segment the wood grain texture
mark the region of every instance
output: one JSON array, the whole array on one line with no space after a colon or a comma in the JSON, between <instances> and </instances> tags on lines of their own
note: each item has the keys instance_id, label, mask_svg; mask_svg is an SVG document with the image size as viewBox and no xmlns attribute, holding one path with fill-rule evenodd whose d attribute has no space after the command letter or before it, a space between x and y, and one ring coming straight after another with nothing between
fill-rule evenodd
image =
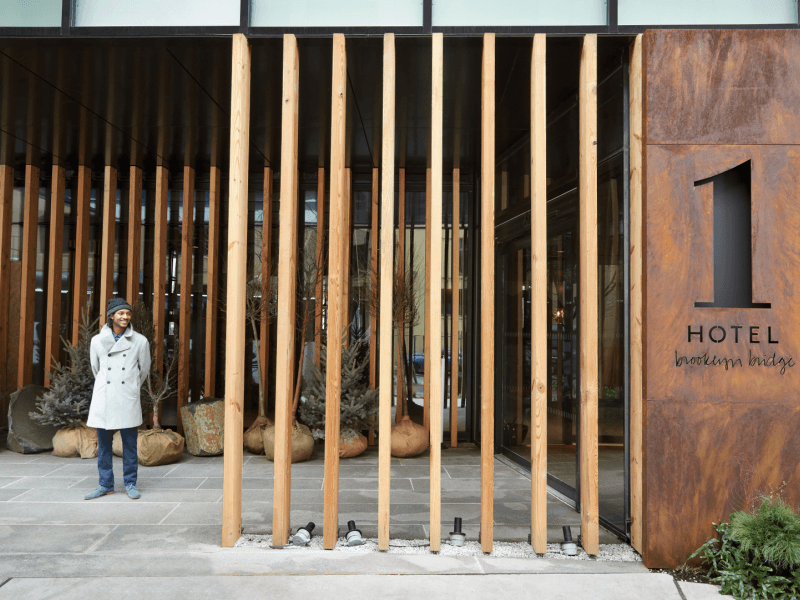
<instances>
[{"instance_id":1,"label":"wood grain texture","mask_svg":"<svg viewBox=\"0 0 800 600\"><path fill-rule=\"evenodd\" d=\"M65 217L64 213L65 193L65 168L56 164L52 168L51 191L48 274L45 337L44 359L45 386L49 388L51 381L47 375L52 371L53 360L60 361L61 337L61 296L63 265L63 232Z\"/></svg>"},{"instance_id":2,"label":"wood grain texture","mask_svg":"<svg viewBox=\"0 0 800 600\"><path fill-rule=\"evenodd\" d=\"M695 29L691 30L661 30L645 36L644 50L646 54L648 103L646 122L648 144L800 144L800 112L797 107L800 96L800 62L794 59L800 52L800 38L794 30L730 30Z\"/></svg>"},{"instance_id":3,"label":"wood grain texture","mask_svg":"<svg viewBox=\"0 0 800 600\"><path fill-rule=\"evenodd\" d=\"M392 373L393 293L394 257L394 173L395 151L395 46L394 33L384 34L383 73L382 141L381 155L382 159L380 285L380 337L379 422L379 453L378 544L380 550L385 551L389 549L390 521L391 438ZM398 389L402 380L398 379Z\"/></svg>"},{"instance_id":4,"label":"wood grain texture","mask_svg":"<svg viewBox=\"0 0 800 600\"><path fill-rule=\"evenodd\" d=\"M353 204L352 181L352 172L351 168L345 168L345 182L343 207L342 240L342 299L341 303L342 319L342 327L348 328L345 337L345 345L349 347L350 336L351 310L350 312L351 282L352 219Z\"/></svg>"},{"instance_id":5,"label":"wood grain texture","mask_svg":"<svg viewBox=\"0 0 800 600\"><path fill-rule=\"evenodd\" d=\"M7 380L8 374L7 368L10 351L9 337L11 270L10 252L11 248L11 234L13 199L13 190L14 168L9 165L0 165L0 366L0 391L7 392L17 383ZM0 417L6 418L5 411Z\"/></svg>"},{"instance_id":6,"label":"wood grain texture","mask_svg":"<svg viewBox=\"0 0 800 600\"><path fill-rule=\"evenodd\" d=\"M429 411L430 437L430 519L429 530L431 551L439 552L441 543L441 437L442 415L442 362L440 356L442 329L442 240L443 136L443 33L434 33L432 37L431 159L431 208L430 269L428 275L430 298L430 309L426 311L431 342L430 367L430 407Z\"/></svg>"},{"instance_id":7,"label":"wood grain texture","mask_svg":"<svg viewBox=\"0 0 800 600\"><path fill-rule=\"evenodd\" d=\"M28 164L25 168L25 180L22 234L21 267L20 320L20 333L18 361L17 390L32 382L32 374L34 313L35 309L35 285L39 199L40 171L38 167Z\"/></svg>"},{"instance_id":8,"label":"wood grain texture","mask_svg":"<svg viewBox=\"0 0 800 600\"><path fill-rule=\"evenodd\" d=\"M346 237L344 222L347 201L346 188L345 155L346 129L347 61L344 34L333 34L332 80L330 185L329 260L328 290L329 298L329 342L327 348L325 447L324 487L323 548L332 550L338 538L339 441L340 431L341 355L341 344L347 325L343 320L342 304L344 281L344 241Z\"/></svg>"},{"instance_id":9,"label":"wood grain texture","mask_svg":"<svg viewBox=\"0 0 800 600\"><path fill-rule=\"evenodd\" d=\"M596 555L599 551L599 524L598 405L598 333L597 220L597 35L585 35L581 54L579 88L579 198L580 210L579 223L580 247L579 270L580 384L580 451L581 543L587 554Z\"/></svg>"},{"instance_id":10,"label":"wood grain texture","mask_svg":"<svg viewBox=\"0 0 800 600\"><path fill-rule=\"evenodd\" d=\"M177 392L177 429L179 434L183 435L183 426L180 408L187 401L189 389L191 324L193 239L195 170L191 166L185 165L184 173L182 207L183 211L181 238L180 284L179 312L179 350Z\"/></svg>"},{"instance_id":11,"label":"wood grain texture","mask_svg":"<svg viewBox=\"0 0 800 600\"><path fill-rule=\"evenodd\" d=\"M423 426L429 430L431 395L430 387L431 381L431 364L433 360L429 314L431 307L431 281L429 275L431 271L431 246L432 226L431 203L432 176L430 167L426 171L426 193L425 200L426 212L425 235L425 268L424 291L424 351L423 374Z\"/></svg>"},{"instance_id":12,"label":"wood grain texture","mask_svg":"<svg viewBox=\"0 0 800 600\"><path fill-rule=\"evenodd\" d=\"M219 261L220 209L221 203L221 168L213 165L210 170L209 205L208 242L206 327L204 397L216 397L217 343L218 303Z\"/></svg>"},{"instance_id":13,"label":"wood grain texture","mask_svg":"<svg viewBox=\"0 0 800 600\"><path fill-rule=\"evenodd\" d=\"M379 238L379 218L380 204L379 199L380 169L373 167L372 174L371 219L370 242L371 246L370 253L370 296L378 291L378 275L379 269L378 260ZM377 345L378 339L378 312L374 307L370 307L370 361L369 366L370 388L375 389L377 385L378 365ZM374 419L368 433L368 442L370 446L375 445Z\"/></svg>"},{"instance_id":14,"label":"wood grain texture","mask_svg":"<svg viewBox=\"0 0 800 600\"><path fill-rule=\"evenodd\" d=\"M142 202L142 186L143 174L142 169L136 166L131 166L129 176L129 196L127 256L127 301L133 305L139 298L139 294L141 270L141 224Z\"/></svg>"},{"instance_id":15,"label":"wood grain texture","mask_svg":"<svg viewBox=\"0 0 800 600\"><path fill-rule=\"evenodd\" d=\"M398 174L398 239L397 262L397 278L399 282L406 282L405 269L406 255L405 257L406 220L405 209L406 205L405 190L405 168L400 168ZM403 416L403 397L407 392L403 384L405 368L403 361L404 350L403 345L405 336L406 324L403 318L406 311L402 311L400 321L397 325L398 331L396 379L396 401L395 422L399 424Z\"/></svg>"},{"instance_id":16,"label":"wood grain texture","mask_svg":"<svg viewBox=\"0 0 800 600\"><path fill-rule=\"evenodd\" d=\"M642 133L642 37L640 33L631 45L629 86L630 118L630 260L629 264L630 272L630 482L631 544L638 552L643 553L642 470L642 442L643 412L642 389L643 374L642 355L642 207L642 166L643 156Z\"/></svg>"},{"instance_id":17,"label":"wood grain texture","mask_svg":"<svg viewBox=\"0 0 800 600\"><path fill-rule=\"evenodd\" d=\"M73 345L77 345L79 338L79 325L82 320L82 313L86 307L87 298L90 219L91 173L90 167L83 165L78 165L78 182L76 204L77 215L76 220L76 234L74 268L74 280L72 326L72 333L71 340Z\"/></svg>"},{"instance_id":18,"label":"wood grain texture","mask_svg":"<svg viewBox=\"0 0 800 600\"><path fill-rule=\"evenodd\" d=\"M324 264L326 233L325 188L325 169L321 166L318 170L318 176L316 240L316 265L320 266ZM315 285L315 315L314 319L315 363L321 365L321 350L323 339L323 330L322 326L323 320L324 292L324 273L318 273Z\"/></svg>"},{"instance_id":19,"label":"wood grain texture","mask_svg":"<svg viewBox=\"0 0 800 600\"><path fill-rule=\"evenodd\" d=\"M268 297L271 293L271 279L273 274L272 257L273 199L272 195L273 179L273 172L271 167L264 167L264 182L262 200L262 241L261 252L262 298ZM261 380L265 412L269 404L269 386L268 381L270 352L270 302L263 302L260 318L260 339L258 349L260 356L261 371L259 375Z\"/></svg>"},{"instance_id":20,"label":"wood grain texture","mask_svg":"<svg viewBox=\"0 0 800 600\"><path fill-rule=\"evenodd\" d=\"M531 168L532 179L531 192L531 328L532 361L531 380L532 417L531 450L531 543L536 553L545 553L547 544L547 373L548 369L547 258L547 214L546 145L546 38L544 34L535 34L533 43L531 67Z\"/></svg>"},{"instance_id":21,"label":"wood grain texture","mask_svg":"<svg viewBox=\"0 0 800 600\"><path fill-rule=\"evenodd\" d=\"M156 166L156 186L154 232L154 276L153 321L155 341L155 350L153 359L158 373L162 374L164 355L164 343L166 327L165 314L165 306L167 259L168 191L168 169L164 166Z\"/></svg>"},{"instance_id":22,"label":"wood grain texture","mask_svg":"<svg viewBox=\"0 0 800 600\"><path fill-rule=\"evenodd\" d=\"M232 39L229 193L226 316L225 410L224 429L222 547L232 547L241 535L244 383L245 371L245 300L247 249L248 175L250 110L251 48L244 34L233 34Z\"/></svg>"},{"instance_id":23,"label":"wood grain texture","mask_svg":"<svg viewBox=\"0 0 800 600\"><path fill-rule=\"evenodd\" d=\"M294 397L296 298L298 203L297 153L298 149L299 81L299 52L295 35L285 34L283 52L282 119L281 132L281 160L278 277L278 307L276 363L274 483L273 514L273 538L276 544L286 544L286 535L290 526L290 493L291 485L292 427L294 416L291 409Z\"/></svg>"},{"instance_id":24,"label":"wood grain texture","mask_svg":"<svg viewBox=\"0 0 800 600\"><path fill-rule=\"evenodd\" d=\"M495 315L494 296L495 274L494 240L495 214L495 34L485 33L483 39L481 102L481 248L480 262L481 268L481 304L480 308L481 328L480 370L481 446L481 512L480 541L483 552L491 552L493 547L494 429L494 401Z\"/></svg>"},{"instance_id":25,"label":"wood grain texture","mask_svg":"<svg viewBox=\"0 0 800 600\"><path fill-rule=\"evenodd\" d=\"M450 407L450 444L453 449L458 446L458 411L459 389L459 330L460 316L459 311L460 283L460 168L454 168L453 173L453 200L452 213L453 217L452 248L452 325Z\"/></svg>"},{"instance_id":26,"label":"wood grain texture","mask_svg":"<svg viewBox=\"0 0 800 600\"><path fill-rule=\"evenodd\" d=\"M107 302L112 298L114 289L115 244L116 222L117 188L117 172L116 168L106 165L104 171L104 177L102 219L102 240L100 252L101 263L100 276L100 292L98 304L95 308L100 319L100 328L106 323L106 316Z\"/></svg>"}]
</instances>

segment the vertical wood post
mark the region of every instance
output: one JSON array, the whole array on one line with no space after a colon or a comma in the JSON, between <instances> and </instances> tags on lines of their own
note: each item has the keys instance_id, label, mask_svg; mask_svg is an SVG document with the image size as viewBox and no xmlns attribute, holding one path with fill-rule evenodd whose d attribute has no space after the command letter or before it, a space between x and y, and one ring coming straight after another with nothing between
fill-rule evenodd
<instances>
[{"instance_id":1,"label":"vertical wood post","mask_svg":"<svg viewBox=\"0 0 800 600\"><path fill-rule=\"evenodd\" d=\"M217 347L217 326L219 263L219 242L221 191L221 168L213 165L210 170L208 249L206 328L204 397L214 397L216 393Z\"/></svg>"},{"instance_id":2,"label":"vertical wood post","mask_svg":"<svg viewBox=\"0 0 800 600\"><path fill-rule=\"evenodd\" d=\"M460 257L460 168L453 168L453 189L452 222L453 227L452 236L452 292L451 305L452 309L451 318L452 326L451 360L450 435L450 444L452 448L457 447L458 435L458 409L459 387L459 331Z\"/></svg>"},{"instance_id":3,"label":"vertical wood post","mask_svg":"<svg viewBox=\"0 0 800 600\"><path fill-rule=\"evenodd\" d=\"M394 34L388 32L384 37L383 76L382 151L381 241L380 268L380 346L379 423L379 483L378 542L380 550L386 551L389 547L390 480L391 458L392 357L394 260L393 254L394 242L394 171L395 149L395 51ZM399 376L397 381L399 405L399 391L402 384Z\"/></svg>"},{"instance_id":4,"label":"vertical wood post","mask_svg":"<svg viewBox=\"0 0 800 600\"><path fill-rule=\"evenodd\" d=\"M128 243L127 261L128 265L127 297L128 303L134 304L139 298L141 262L140 264L141 242L142 185L142 169L134 165L130 166L129 191Z\"/></svg>"},{"instance_id":5,"label":"vertical wood post","mask_svg":"<svg viewBox=\"0 0 800 600\"><path fill-rule=\"evenodd\" d=\"M12 222L14 167L9 165L0 165L0 391L9 392L13 382L7 381L8 349L10 275L11 226ZM5 403L1 406L5 408Z\"/></svg>"},{"instance_id":6,"label":"vertical wood post","mask_svg":"<svg viewBox=\"0 0 800 600\"><path fill-rule=\"evenodd\" d=\"M373 168L372 173L371 231L370 237L371 245L370 268L370 297L377 293L378 284L379 208L379 184L380 172L379 168ZM378 311L371 305L370 310L370 388L375 389L377 382L378 367L377 362L378 318ZM375 444L374 419L368 433L368 442L371 447Z\"/></svg>"},{"instance_id":7,"label":"vertical wood post","mask_svg":"<svg viewBox=\"0 0 800 600\"><path fill-rule=\"evenodd\" d=\"M180 294L179 313L179 354L177 392L177 431L183 436L183 427L181 415L181 406L187 401L189 388L192 288L194 197L195 169L185 164L184 169L183 194L182 205L183 211L181 249Z\"/></svg>"},{"instance_id":8,"label":"vertical wood post","mask_svg":"<svg viewBox=\"0 0 800 600\"><path fill-rule=\"evenodd\" d=\"M434 357L432 348L429 316L431 305L431 288L429 275L431 268L431 238L432 234L431 199L432 182L431 177L431 171L429 167L426 171L426 190L425 201L426 205L425 242L425 268L424 291L424 324L423 329L424 333L423 394L423 426L429 430L430 405L431 363L439 357Z\"/></svg>"},{"instance_id":9,"label":"vertical wood post","mask_svg":"<svg viewBox=\"0 0 800 600\"><path fill-rule=\"evenodd\" d=\"M398 174L398 239L397 262L397 277L404 290L406 285L405 266L405 227L406 223L405 208L405 168L400 168ZM407 393L406 388L403 384L405 370L403 345L405 340L405 335L406 324L404 318L406 310L402 310L400 321L397 325L398 329L396 380L396 405L395 422L399 424L403 416L404 397ZM392 39L392 56L394 61L394 39ZM410 345L413 340L409 340Z\"/></svg>"},{"instance_id":10,"label":"vertical wood post","mask_svg":"<svg viewBox=\"0 0 800 600\"><path fill-rule=\"evenodd\" d=\"M441 343L442 255L442 207L443 159L442 155L443 119L443 33L433 33L432 38L431 158L430 249L430 270L428 274L430 297L430 309L426 311L431 341L430 372L430 407L429 411L430 437L430 537L431 551L439 552L441 542L441 432L442 410L442 363L440 355Z\"/></svg>"},{"instance_id":11,"label":"vertical wood post","mask_svg":"<svg viewBox=\"0 0 800 600\"><path fill-rule=\"evenodd\" d=\"M268 393L269 387L268 383L270 338L270 304L268 296L271 292L272 264L272 221L273 217L272 178L273 171L271 167L264 167L264 174L262 216L262 237L261 260L262 286L262 298L268 299L262 303L262 312L260 318L260 342L259 347L261 367L262 372L260 374L262 390L264 397L264 409L266 414L268 403Z\"/></svg>"},{"instance_id":12,"label":"vertical wood post","mask_svg":"<svg viewBox=\"0 0 800 600\"><path fill-rule=\"evenodd\" d=\"M38 167L26 164L22 237L21 268L20 323L20 335L17 390L32 382L32 373L34 312L35 302L35 285L39 199L39 181L40 171Z\"/></svg>"},{"instance_id":13,"label":"vertical wood post","mask_svg":"<svg viewBox=\"0 0 800 600\"><path fill-rule=\"evenodd\" d=\"M113 281L114 271L116 220L117 172L116 168L106 165L104 171L101 260L100 291L99 301L96 309L99 313L101 329L106 322L107 301L113 297Z\"/></svg>"},{"instance_id":14,"label":"vertical wood post","mask_svg":"<svg viewBox=\"0 0 800 600\"><path fill-rule=\"evenodd\" d=\"M298 208L298 174L297 169L299 96L298 98L299 58L297 42L294 35L288 33L284 36L283 57L282 120L279 238L277 343L276 360L275 426L274 492L273 507L273 544L285 544L290 522L290 500L292 443L291 439L293 414L291 413L294 391L296 299Z\"/></svg>"},{"instance_id":15,"label":"vertical wood post","mask_svg":"<svg viewBox=\"0 0 800 600\"><path fill-rule=\"evenodd\" d=\"M153 301L153 319L155 342L154 360L157 372L162 373L165 348L164 349L165 326L165 302L167 259L167 244L166 246L168 211L168 168L159 164L156 168L156 188L154 230L154 270Z\"/></svg>"},{"instance_id":16,"label":"vertical wood post","mask_svg":"<svg viewBox=\"0 0 800 600\"><path fill-rule=\"evenodd\" d=\"M537 33L534 37L531 66L531 228L531 309L532 313L531 327L532 362L531 379L531 465L531 542L535 552L545 554L547 542L547 351L548 326L547 303L547 221L546 138L546 36Z\"/></svg>"},{"instance_id":17,"label":"vertical wood post","mask_svg":"<svg viewBox=\"0 0 800 600\"><path fill-rule=\"evenodd\" d=\"M78 183L76 203L77 216L76 221L76 239L73 313L72 344L77 346L80 335L79 326L82 320L82 313L86 306L87 301L89 238L90 218L91 174L90 167L83 165L78 166Z\"/></svg>"},{"instance_id":18,"label":"vertical wood post","mask_svg":"<svg viewBox=\"0 0 800 600\"><path fill-rule=\"evenodd\" d=\"M642 104L643 100L642 35L638 34L631 47L629 84L630 88L630 240L630 385L631 392L630 409L630 475L631 497L631 544L638 551L643 552L643 480L642 476L643 424L643 342L642 335L643 313L642 309L643 293L643 263L642 228L643 222L642 199L643 135Z\"/></svg>"},{"instance_id":19,"label":"vertical wood post","mask_svg":"<svg viewBox=\"0 0 800 600\"><path fill-rule=\"evenodd\" d=\"M343 222L342 227L343 241L342 251L343 249L342 263L343 267L342 278L342 326L347 328L345 335L345 345L349 347L350 339L350 301L352 233L353 192L352 191L352 170L349 168L345 168L345 188L343 206Z\"/></svg>"},{"instance_id":20,"label":"vertical wood post","mask_svg":"<svg viewBox=\"0 0 800 600\"><path fill-rule=\"evenodd\" d=\"M581 538L584 551L595 556L599 550L598 479L598 348L597 199L597 34L585 35L581 54L579 88L579 194L580 212L579 307L580 323L580 464L581 510Z\"/></svg>"},{"instance_id":21,"label":"vertical wood post","mask_svg":"<svg viewBox=\"0 0 800 600\"><path fill-rule=\"evenodd\" d=\"M63 264L63 239L65 192L65 167L54 163L52 170L50 221L48 291L44 357L45 386L49 388L51 382L47 375L52 371L52 360L59 360L60 349L61 295Z\"/></svg>"},{"instance_id":22,"label":"vertical wood post","mask_svg":"<svg viewBox=\"0 0 800 600\"><path fill-rule=\"evenodd\" d=\"M247 259L248 173L249 145L251 52L249 42L243 34L234 34L232 44L231 114L230 141L227 299L226 320L226 336L224 448L222 547L232 547L240 536L241 532L244 379L246 263Z\"/></svg>"},{"instance_id":23,"label":"vertical wood post","mask_svg":"<svg viewBox=\"0 0 800 600\"><path fill-rule=\"evenodd\" d=\"M344 230L345 205L348 201L346 194L345 152L346 130L346 101L347 87L345 38L343 34L333 34L331 129L329 255L329 329L327 351L324 493L324 522L323 545L324 549L334 549L338 536L339 446L340 424L341 358L342 341L346 324L343 320L342 304L344 281L344 252L343 245L348 237Z\"/></svg>"},{"instance_id":24,"label":"vertical wood post","mask_svg":"<svg viewBox=\"0 0 800 600\"><path fill-rule=\"evenodd\" d=\"M481 515L480 538L483 552L491 552L493 547L493 494L494 472L493 468L494 446L494 357L495 351L494 328L495 311L494 302L495 268L494 260L495 172L495 35L487 32L484 36L482 63L481 168L481 300L480 316L481 320L481 383L480 387L481 407Z\"/></svg>"},{"instance_id":25,"label":"vertical wood post","mask_svg":"<svg viewBox=\"0 0 800 600\"><path fill-rule=\"evenodd\" d=\"M315 362L317 366L321 366L322 328L324 301L324 273L322 269L325 251L325 229L326 225L325 214L325 169L321 166L318 170L317 216L316 266L321 271L316 273L315 294Z\"/></svg>"}]
</instances>

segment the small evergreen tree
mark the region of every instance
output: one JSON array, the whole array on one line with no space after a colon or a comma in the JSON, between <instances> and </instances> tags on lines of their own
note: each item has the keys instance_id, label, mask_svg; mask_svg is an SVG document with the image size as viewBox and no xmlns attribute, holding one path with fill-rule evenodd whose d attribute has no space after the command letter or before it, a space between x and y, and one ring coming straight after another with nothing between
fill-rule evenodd
<instances>
[{"instance_id":1,"label":"small evergreen tree","mask_svg":"<svg viewBox=\"0 0 800 600\"><path fill-rule=\"evenodd\" d=\"M342 435L356 436L360 430L367 429L372 425L372 418L377 412L378 389L369 389L368 373L369 359L369 350L365 333L354 328L350 346L343 345L341 362L342 368L340 410L340 426ZM325 422L326 375L327 369L327 349L324 343L320 349L320 366L312 364L309 376L303 380L303 399L299 406L300 419L311 428L315 438L324 438Z\"/></svg>"},{"instance_id":2,"label":"small evergreen tree","mask_svg":"<svg viewBox=\"0 0 800 600\"><path fill-rule=\"evenodd\" d=\"M99 329L99 318L92 321L84 308L79 326L79 343L74 347L65 337L61 338L68 356L68 364L62 364L54 359L52 372L46 375L51 381L50 389L36 402L37 412L30 412L31 419L43 425L65 426L79 423L87 419L95 380L91 365L90 349L91 339Z\"/></svg>"}]
</instances>

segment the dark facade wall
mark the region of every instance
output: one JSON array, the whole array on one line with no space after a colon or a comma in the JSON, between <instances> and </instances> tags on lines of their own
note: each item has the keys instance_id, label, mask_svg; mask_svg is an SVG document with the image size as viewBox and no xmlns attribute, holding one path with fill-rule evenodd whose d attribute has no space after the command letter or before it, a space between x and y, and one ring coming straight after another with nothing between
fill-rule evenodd
<instances>
[{"instance_id":1,"label":"dark facade wall","mask_svg":"<svg viewBox=\"0 0 800 600\"><path fill-rule=\"evenodd\" d=\"M648 31L644 37L645 287L644 561L648 567L677 566L713 534L712 523L728 519L731 512L749 507L758 495L784 485L785 499L800 504L800 270L800 31L731 30Z\"/></svg>"}]
</instances>

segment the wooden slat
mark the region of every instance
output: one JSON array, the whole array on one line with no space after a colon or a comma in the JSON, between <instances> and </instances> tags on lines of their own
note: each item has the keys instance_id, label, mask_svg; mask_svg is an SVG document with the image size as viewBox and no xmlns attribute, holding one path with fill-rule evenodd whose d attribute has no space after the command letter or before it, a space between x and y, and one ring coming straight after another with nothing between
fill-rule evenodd
<instances>
[{"instance_id":1,"label":"wooden slat","mask_svg":"<svg viewBox=\"0 0 800 600\"><path fill-rule=\"evenodd\" d=\"M453 168L453 198L452 213L453 217L452 248L452 297L451 301L452 311L451 324L452 334L451 352L450 421L450 446L456 449L458 441L458 409L459 387L459 325L460 267L460 168Z\"/></svg>"},{"instance_id":2,"label":"wooden slat","mask_svg":"<svg viewBox=\"0 0 800 600\"><path fill-rule=\"evenodd\" d=\"M325 230L326 226L325 205L325 169L321 166L318 170L317 215L316 260L317 268L321 269L323 264L325 252ZM315 364L321 365L322 330L324 299L324 272L316 274L315 291Z\"/></svg>"},{"instance_id":3,"label":"wooden slat","mask_svg":"<svg viewBox=\"0 0 800 600\"><path fill-rule=\"evenodd\" d=\"M165 304L167 261L167 247L168 201L168 169L164 166L160 165L156 167L156 186L154 232L153 319L155 343L154 360L157 372L161 374L163 366L165 329Z\"/></svg>"},{"instance_id":4,"label":"wooden slat","mask_svg":"<svg viewBox=\"0 0 800 600\"><path fill-rule=\"evenodd\" d=\"M100 318L101 328L106 322L107 301L113 297L113 287L115 244L116 222L117 169L106 164L104 173L102 228L100 290L99 303L95 308Z\"/></svg>"},{"instance_id":5,"label":"wooden slat","mask_svg":"<svg viewBox=\"0 0 800 600\"><path fill-rule=\"evenodd\" d=\"M581 539L584 550L589 554L596 555L599 550L598 479L598 347L597 212L597 37L595 33L584 36L580 66L579 91L579 149L580 257L579 261L580 371L580 453Z\"/></svg>"},{"instance_id":6,"label":"wooden slat","mask_svg":"<svg viewBox=\"0 0 800 600\"><path fill-rule=\"evenodd\" d=\"M394 171L395 149L395 45L394 34L388 32L384 37L384 52L383 59L382 166L380 284L380 347L379 414L379 487L378 538L379 549L385 551L389 548L390 476L391 462L391 419L392 385L393 282L394 272ZM397 378L398 398L401 379Z\"/></svg>"},{"instance_id":7,"label":"wooden slat","mask_svg":"<svg viewBox=\"0 0 800 600\"><path fill-rule=\"evenodd\" d=\"M63 238L65 191L65 168L55 163L52 167L52 174L50 216L49 263L47 294L47 310L45 334L45 347L44 358L45 386L49 388L51 382L47 375L52 371L53 360L59 360L60 349L61 295L63 264Z\"/></svg>"},{"instance_id":8,"label":"wooden slat","mask_svg":"<svg viewBox=\"0 0 800 600\"><path fill-rule=\"evenodd\" d=\"M241 532L244 385L245 373L250 368L245 366L245 302L247 250L248 176L250 109L251 51L247 38L242 34L233 34L232 57L228 239L228 258L226 304L226 334L224 447L222 547L232 547L240 536Z\"/></svg>"},{"instance_id":9,"label":"wooden slat","mask_svg":"<svg viewBox=\"0 0 800 600\"><path fill-rule=\"evenodd\" d=\"M205 361L204 397L212 397L216 396L217 348L218 295L219 263L219 245L221 190L221 169L213 165L210 170L209 205L207 288Z\"/></svg>"},{"instance_id":10,"label":"wooden slat","mask_svg":"<svg viewBox=\"0 0 800 600\"><path fill-rule=\"evenodd\" d=\"M406 235L405 230L406 221L405 210L405 169L400 167L398 175L398 228L397 275L398 281L404 284L406 280L405 273L405 239ZM403 398L406 394L406 386L403 385L405 368L403 360L404 353L403 346L405 335L406 324L404 320L405 311L401 312L400 321L397 325L398 332L397 349L396 386L396 407L395 422L399 424L403 416ZM391 51L394 57L394 44Z\"/></svg>"},{"instance_id":11,"label":"wooden slat","mask_svg":"<svg viewBox=\"0 0 800 600\"><path fill-rule=\"evenodd\" d=\"M128 241L127 252L127 271L128 275L127 288L127 301L133 305L139 298L141 262L141 224L142 202L142 169L136 166L130 166L129 191Z\"/></svg>"},{"instance_id":12,"label":"wooden slat","mask_svg":"<svg viewBox=\"0 0 800 600\"><path fill-rule=\"evenodd\" d=\"M530 435L531 441L531 543L536 553L545 553L547 544L547 352L548 326L547 303L547 222L546 137L546 38L544 34L536 34L534 38L531 65L531 216L531 337L532 359L531 382L532 400L530 426L533 430Z\"/></svg>"},{"instance_id":13,"label":"wooden slat","mask_svg":"<svg viewBox=\"0 0 800 600\"><path fill-rule=\"evenodd\" d=\"M194 202L195 169L187 165L184 168L183 194L182 205L183 210L181 248L179 320L179 353L177 391L177 432L183 435L183 427L180 408L187 401L189 389L190 358L191 316L192 282Z\"/></svg>"},{"instance_id":14,"label":"wooden slat","mask_svg":"<svg viewBox=\"0 0 800 600\"><path fill-rule=\"evenodd\" d=\"M442 362L440 357L441 339L442 261L442 204L443 160L442 156L443 118L443 33L433 33L432 38L431 159L431 210L430 269L428 274L430 297L430 310L426 311L431 342L430 367L430 409L429 413L430 437L430 551L439 552L441 543L441 434L442 412Z\"/></svg>"},{"instance_id":15,"label":"wooden slat","mask_svg":"<svg viewBox=\"0 0 800 600\"><path fill-rule=\"evenodd\" d=\"M73 311L72 316L73 323L71 340L73 345L77 345L79 338L79 325L82 320L82 312L86 308L88 280L88 266L91 188L91 169L87 166L81 164L78 168L78 180L77 195L75 204L76 210L76 237L74 267Z\"/></svg>"},{"instance_id":16,"label":"wooden slat","mask_svg":"<svg viewBox=\"0 0 800 600\"><path fill-rule=\"evenodd\" d=\"M481 305L480 311L481 327L481 384L480 388L481 408L481 515L480 540L483 552L491 552L493 547L494 417L494 327L495 318L494 299L495 271L494 256L495 193L495 34L485 33L483 43L482 69L481 164Z\"/></svg>"},{"instance_id":17,"label":"wooden slat","mask_svg":"<svg viewBox=\"0 0 800 600\"><path fill-rule=\"evenodd\" d=\"M264 174L262 215L263 213L262 230L261 264L262 274L262 297L267 298L271 292L270 280L272 276L272 228L273 224L272 171L272 167L264 167ZM260 376L264 401L264 410L267 411L269 385L268 385L270 337L270 303L267 299L262 305L262 311L260 321L260 341L259 346L261 370Z\"/></svg>"},{"instance_id":18,"label":"wooden slat","mask_svg":"<svg viewBox=\"0 0 800 600\"><path fill-rule=\"evenodd\" d=\"M343 219L342 230L343 236L342 245L343 253L342 260L343 268L342 277L343 281L342 286L342 326L348 328L344 344L349 345L350 335L349 329L350 325L350 302L351 270L352 228L352 215L353 205L352 182L352 170L349 168L345 168L345 187L343 209Z\"/></svg>"},{"instance_id":19,"label":"wooden slat","mask_svg":"<svg viewBox=\"0 0 800 600\"><path fill-rule=\"evenodd\" d=\"M279 239L277 339L276 362L274 488L273 511L273 544L285 544L290 522L291 457L292 453L291 433L293 416L291 410L294 393L296 294L298 211L298 187L297 168L299 99L298 95L299 55L296 37L287 33L284 37L283 54L282 115Z\"/></svg>"},{"instance_id":20,"label":"wooden slat","mask_svg":"<svg viewBox=\"0 0 800 600\"><path fill-rule=\"evenodd\" d=\"M372 175L371 227L370 286L370 298L377 292L378 282L378 254L379 222L379 168L373 168ZM370 387L375 390L377 383L377 375L378 369L377 362L378 314L374 307L370 307L370 365L369 369ZM368 433L368 442L371 447L375 444L374 422Z\"/></svg>"},{"instance_id":21,"label":"wooden slat","mask_svg":"<svg viewBox=\"0 0 800 600\"><path fill-rule=\"evenodd\" d=\"M6 381L9 349L8 344L9 316L10 278L11 265L10 261L13 196L14 168L10 165L0 165L0 392L9 392L16 382ZM1 404L0 408L6 408L6 404ZM5 417L5 411L0 417Z\"/></svg>"},{"instance_id":22,"label":"wooden slat","mask_svg":"<svg viewBox=\"0 0 800 600\"><path fill-rule=\"evenodd\" d=\"M329 251L329 328L327 352L324 490L324 522L323 545L324 549L334 549L338 536L339 443L340 427L341 361L341 341L346 325L343 321L342 298L344 281L343 246L346 236L343 227L347 201L345 163L347 77L346 72L347 61L344 34L334 34L332 63L331 150L330 167L331 173L330 196Z\"/></svg>"},{"instance_id":23,"label":"wooden slat","mask_svg":"<svg viewBox=\"0 0 800 600\"><path fill-rule=\"evenodd\" d=\"M35 303L35 285L39 199L39 179L40 171L38 167L27 164L25 174L24 206L22 232L21 271L20 320L20 334L17 390L32 382L32 373L34 311Z\"/></svg>"},{"instance_id":24,"label":"wooden slat","mask_svg":"<svg viewBox=\"0 0 800 600\"><path fill-rule=\"evenodd\" d=\"M431 191L432 187L431 176L431 171L429 167L426 171L426 192L425 255L424 305L424 336L423 340L424 350L423 377L423 426L429 430L430 402L431 364L433 360L429 316L431 303L430 275L431 265L431 237L432 233L431 222Z\"/></svg>"},{"instance_id":25,"label":"wooden slat","mask_svg":"<svg viewBox=\"0 0 800 600\"><path fill-rule=\"evenodd\" d=\"M642 335L643 313L642 309L643 293L643 263L642 229L643 223L642 198L643 135L642 104L643 100L642 35L638 34L631 46L630 63L630 248L630 357L631 364L630 379L631 398L630 405L630 475L631 497L631 544L639 553L643 552L643 428L643 342Z\"/></svg>"}]
</instances>

